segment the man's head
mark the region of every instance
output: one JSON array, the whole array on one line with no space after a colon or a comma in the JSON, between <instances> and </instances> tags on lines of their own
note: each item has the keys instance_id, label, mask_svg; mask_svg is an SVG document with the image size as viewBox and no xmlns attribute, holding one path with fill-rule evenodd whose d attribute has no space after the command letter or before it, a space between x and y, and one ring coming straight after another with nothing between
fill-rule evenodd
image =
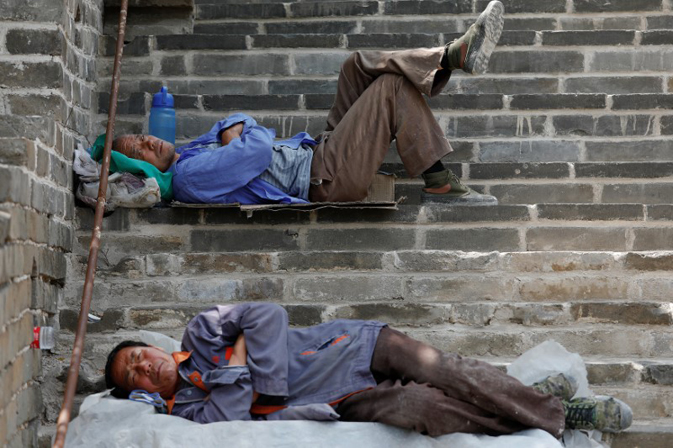
<instances>
[{"instance_id":1,"label":"man's head","mask_svg":"<svg viewBox=\"0 0 673 448\"><path fill-rule=\"evenodd\" d=\"M112 395L119 398L127 398L132 390L141 389L151 393L157 392L164 398L170 398L175 394L179 381L178 366L171 355L156 347L134 341L124 341L114 348L108 356L105 371L106 388L112 389Z\"/></svg>"},{"instance_id":2,"label":"man's head","mask_svg":"<svg viewBox=\"0 0 673 448\"><path fill-rule=\"evenodd\" d=\"M153 136L141 134L128 134L116 138L113 142L112 149L121 153L131 158L145 161L153 165L164 173L179 156L175 152L175 147L170 143Z\"/></svg>"}]
</instances>

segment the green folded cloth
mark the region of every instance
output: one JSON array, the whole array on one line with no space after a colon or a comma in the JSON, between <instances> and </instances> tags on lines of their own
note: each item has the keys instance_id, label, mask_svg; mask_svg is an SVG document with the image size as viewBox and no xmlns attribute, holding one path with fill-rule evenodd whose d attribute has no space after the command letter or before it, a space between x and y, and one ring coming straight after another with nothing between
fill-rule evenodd
<instances>
[{"instance_id":1,"label":"green folded cloth","mask_svg":"<svg viewBox=\"0 0 673 448\"><path fill-rule=\"evenodd\" d=\"M160 190L162 199L168 201L173 200L172 179L172 173L168 172L164 173L148 162L130 158L119 152L115 151L111 151L110 173L121 172L128 172L134 174L141 174L147 177L151 177L157 180ZM98 161L102 160L106 134L100 134L97 138L90 150L91 156L94 160Z\"/></svg>"}]
</instances>

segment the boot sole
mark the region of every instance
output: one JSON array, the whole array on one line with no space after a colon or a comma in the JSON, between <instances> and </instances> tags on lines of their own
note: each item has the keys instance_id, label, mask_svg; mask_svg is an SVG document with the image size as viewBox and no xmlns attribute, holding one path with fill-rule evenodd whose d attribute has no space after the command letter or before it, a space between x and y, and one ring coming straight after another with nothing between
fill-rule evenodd
<instances>
[{"instance_id":1,"label":"boot sole","mask_svg":"<svg viewBox=\"0 0 673 448\"><path fill-rule=\"evenodd\" d=\"M475 39L472 50L467 56L463 70L471 74L481 74L486 72L492 54L498 42L502 32L504 24L504 5L499 1L492 1L477 19L476 23L479 28L479 33Z\"/></svg>"}]
</instances>

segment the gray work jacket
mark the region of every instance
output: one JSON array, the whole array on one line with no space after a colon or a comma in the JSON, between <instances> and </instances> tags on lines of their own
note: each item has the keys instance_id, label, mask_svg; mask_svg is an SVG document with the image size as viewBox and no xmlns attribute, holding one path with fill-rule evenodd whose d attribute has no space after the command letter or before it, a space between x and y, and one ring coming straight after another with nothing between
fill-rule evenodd
<instances>
[{"instance_id":1,"label":"gray work jacket","mask_svg":"<svg viewBox=\"0 0 673 448\"><path fill-rule=\"evenodd\" d=\"M324 409L349 395L377 385L369 368L378 335L384 323L374 321L338 320L303 329L289 329L287 314L283 308L275 304L247 303L227 306L216 306L197 315L187 326L182 342L182 349L192 354L178 366L182 381L172 408L172 414L202 423L220 421L262 419L335 419L336 414L324 415ZM246 366L228 366L234 344L240 333L244 334L248 354ZM262 394L251 408L253 391Z\"/></svg>"}]
</instances>

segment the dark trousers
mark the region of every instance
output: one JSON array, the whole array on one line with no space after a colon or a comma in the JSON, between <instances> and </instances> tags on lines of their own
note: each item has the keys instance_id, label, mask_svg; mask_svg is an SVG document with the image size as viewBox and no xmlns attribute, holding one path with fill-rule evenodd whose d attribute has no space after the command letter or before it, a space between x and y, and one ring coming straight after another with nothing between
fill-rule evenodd
<instances>
[{"instance_id":1,"label":"dark trousers","mask_svg":"<svg viewBox=\"0 0 673 448\"><path fill-rule=\"evenodd\" d=\"M352 54L341 67L335 100L328 116L326 132L319 137L320 142L314 153L311 169L312 184L309 193L310 200L314 202L334 201L357 201L364 198L376 172L382 163L392 140L396 139L397 150L409 176L417 176L452 151L443 131L435 119L422 94L430 96L439 93L449 80L450 71L438 69L445 48L396 51L360 51Z\"/></svg>"},{"instance_id":2,"label":"dark trousers","mask_svg":"<svg viewBox=\"0 0 673 448\"><path fill-rule=\"evenodd\" d=\"M337 409L342 421L381 422L435 436L457 432L482 433L493 435L508 434L528 428L540 428L557 437L561 437L565 424L564 410L560 399L536 391L487 363L443 352L389 328L383 328L376 344L371 366L378 383L376 387L346 398Z\"/></svg>"}]
</instances>

